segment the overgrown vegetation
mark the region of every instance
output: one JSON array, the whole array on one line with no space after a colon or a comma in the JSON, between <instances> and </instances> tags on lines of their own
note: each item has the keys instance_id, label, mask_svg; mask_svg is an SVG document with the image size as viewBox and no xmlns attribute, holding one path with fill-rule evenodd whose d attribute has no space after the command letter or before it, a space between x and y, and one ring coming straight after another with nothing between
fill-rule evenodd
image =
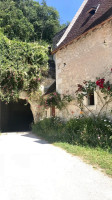
<instances>
[{"instance_id":1,"label":"overgrown vegetation","mask_svg":"<svg viewBox=\"0 0 112 200\"><path fill-rule=\"evenodd\" d=\"M48 57L47 53L48 49L48 45L44 42L43 44L35 43L29 43L6 39L8 38L1 33L0 34L0 68L1 72L0 81L0 96L1 100L5 100L7 102L11 101L16 100L19 98L19 92L22 91L26 91L30 96L33 91L39 90L38 89L40 84L44 76L45 77L47 73L47 65Z\"/></svg>"},{"instance_id":2,"label":"overgrown vegetation","mask_svg":"<svg viewBox=\"0 0 112 200\"><path fill-rule=\"evenodd\" d=\"M100 118L101 117L92 118L88 117L88 118L81 117L83 118L77 118L71 119L67 122L63 122L60 118L52 118L48 119L46 118L33 125L32 128L33 132L42 138L60 147L65 149L68 152L81 157L86 161L90 163L96 167L99 167L105 170L106 173L112 176L112 122L104 117Z\"/></svg>"},{"instance_id":3,"label":"overgrown vegetation","mask_svg":"<svg viewBox=\"0 0 112 200\"><path fill-rule=\"evenodd\" d=\"M78 118L70 119L69 121L65 122L64 122L59 118L49 118L51 119L45 118L46 119L40 121L36 124L33 125L33 132L34 132L41 136L46 137L44 138L54 142L59 141L66 142L70 144L77 145L87 146L94 147L99 147L103 149L107 149L111 151L112 147L112 122L104 117L100 118L98 117L94 118L88 117L87 118L83 117L82 118Z\"/></svg>"},{"instance_id":4,"label":"overgrown vegetation","mask_svg":"<svg viewBox=\"0 0 112 200\"><path fill-rule=\"evenodd\" d=\"M97 112L98 116L104 115L104 114L108 116L107 112L108 113L109 113L111 117L111 112L112 114L111 106L108 110L108 106L112 101L112 85L110 81L112 77L111 78L112 72L112 68L109 72L107 71L106 77L105 78L105 74L103 78L97 78L96 76L96 81L90 81L92 80L87 81L83 81L83 84L78 84L78 88L76 92L76 97L75 97L77 101L77 106L80 108L84 115L88 114L88 113L93 115L95 118L94 110L90 109L89 110L88 104L87 106L84 102L84 99L89 97L92 94L96 93L98 101L99 101L100 105L99 111Z\"/></svg>"},{"instance_id":5,"label":"overgrown vegetation","mask_svg":"<svg viewBox=\"0 0 112 200\"><path fill-rule=\"evenodd\" d=\"M4 32L4 33L10 40L15 39L23 41L32 42L43 40L51 43L53 38L56 33L62 29L64 25L61 26L59 20L59 14L57 10L52 7L47 6L46 2L43 0L41 4L38 2L31 0L1 0L0 3L0 26Z\"/></svg>"},{"instance_id":6,"label":"overgrown vegetation","mask_svg":"<svg viewBox=\"0 0 112 200\"><path fill-rule=\"evenodd\" d=\"M7 102L14 101L18 100L20 91L26 91L29 99L31 97L35 97L35 94L39 94L39 98L41 94L38 90L41 82L47 75L48 49L48 43L50 44L54 36L64 25L61 26L59 20L59 12L52 7L47 6L46 1L43 0L41 4L33 0L1 0L0 3L0 76L1 74L0 81L0 99Z\"/></svg>"},{"instance_id":7,"label":"overgrown vegetation","mask_svg":"<svg viewBox=\"0 0 112 200\"><path fill-rule=\"evenodd\" d=\"M61 95L57 92L52 92L54 93L50 93L49 95L42 96L40 99L40 106L43 106L44 109L48 109L50 107L54 106L60 110L64 108L66 108L67 104L71 102L72 101L72 97L69 95L63 95L63 97L61 97Z\"/></svg>"}]
</instances>

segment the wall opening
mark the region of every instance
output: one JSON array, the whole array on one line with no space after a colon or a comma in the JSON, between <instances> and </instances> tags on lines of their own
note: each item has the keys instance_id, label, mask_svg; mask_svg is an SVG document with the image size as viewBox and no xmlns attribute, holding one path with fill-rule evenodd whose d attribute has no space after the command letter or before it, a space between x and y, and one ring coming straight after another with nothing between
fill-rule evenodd
<instances>
[{"instance_id":1,"label":"wall opening","mask_svg":"<svg viewBox=\"0 0 112 200\"><path fill-rule=\"evenodd\" d=\"M2 133L3 132L8 131L8 132L19 131L27 131L31 130L31 125L33 121L33 115L30 109L30 104L26 104L26 101L24 100L20 100L17 102L12 102L8 104L5 104L5 102L1 102L1 121L1 125L0 125Z\"/></svg>"},{"instance_id":2,"label":"wall opening","mask_svg":"<svg viewBox=\"0 0 112 200\"><path fill-rule=\"evenodd\" d=\"M94 92L92 92L88 94L88 105L95 105L94 96Z\"/></svg>"}]
</instances>

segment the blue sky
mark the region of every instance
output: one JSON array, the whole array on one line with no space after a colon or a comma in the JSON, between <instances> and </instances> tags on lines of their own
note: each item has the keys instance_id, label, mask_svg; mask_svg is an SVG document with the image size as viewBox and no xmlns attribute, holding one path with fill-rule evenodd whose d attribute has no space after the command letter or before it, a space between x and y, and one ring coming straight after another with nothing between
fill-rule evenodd
<instances>
[{"instance_id":1,"label":"blue sky","mask_svg":"<svg viewBox=\"0 0 112 200\"><path fill-rule=\"evenodd\" d=\"M70 22L73 18L75 14L81 5L83 1L84 0L46 0L47 5L50 6L51 6L57 9L60 15L60 20L61 24L66 23L68 21ZM37 0L35 1L41 2L41 0Z\"/></svg>"}]
</instances>

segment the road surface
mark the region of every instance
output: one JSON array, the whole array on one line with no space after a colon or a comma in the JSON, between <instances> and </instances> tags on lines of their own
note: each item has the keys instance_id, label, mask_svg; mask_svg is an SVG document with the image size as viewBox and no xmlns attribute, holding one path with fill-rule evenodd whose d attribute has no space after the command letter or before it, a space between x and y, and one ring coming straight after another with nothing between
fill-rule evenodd
<instances>
[{"instance_id":1,"label":"road surface","mask_svg":"<svg viewBox=\"0 0 112 200\"><path fill-rule=\"evenodd\" d=\"M9 133L0 135L0 200L112 200L112 179L104 175L99 171L95 170L92 166L84 163L77 157L71 155L67 153L63 150L50 144L49 144L30 133Z\"/></svg>"}]
</instances>

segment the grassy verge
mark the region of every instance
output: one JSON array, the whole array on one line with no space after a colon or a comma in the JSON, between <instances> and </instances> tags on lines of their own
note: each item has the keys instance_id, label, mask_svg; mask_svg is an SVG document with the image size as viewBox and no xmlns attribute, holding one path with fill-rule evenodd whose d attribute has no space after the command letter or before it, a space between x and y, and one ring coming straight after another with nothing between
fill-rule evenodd
<instances>
[{"instance_id":1,"label":"grassy verge","mask_svg":"<svg viewBox=\"0 0 112 200\"><path fill-rule=\"evenodd\" d=\"M32 131L50 143L60 147L66 150L67 152L80 157L85 161L90 164L92 164L94 168L99 168L105 173L111 176L112 178L112 124L108 119L102 118L95 118L95 119L88 117L88 118L82 117L84 118L78 118L71 119L67 122L63 122L60 118L50 118L48 119L46 118L38 122L32 126Z\"/></svg>"},{"instance_id":2,"label":"grassy verge","mask_svg":"<svg viewBox=\"0 0 112 200\"><path fill-rule=\"evenodd\" d=\"M93 165L94 168L100 168L101 171L105 173L111 177L112 177L112 153L110 153L107 151L105 151L99 148L93 149L95 148L85 147L84 147L73 145L66 143L60 142L56 142L58 143L53 143L54 145L62 148L66 150L67 152L72 154L73 155L81 157L84 161L92 165Z\"/></svg>"},{"instance_id":3,"label":"grassy verge","mask_svg":"<svg viewBox=\"0 0 112 200\"><path fill-rule=\"evenodd\" d=\"M66 150L66 152L70 153L75 156L79 156L82 160L89 164L91 164L94 168L98 169L104 173L112 177L112 153L109 152L100 148L83 147L79 145L79 146L66 143L67 142L55 142L55 140L51 137L45 136L41 136L42 139L44 139L50 143L65 150ZM37 132L36 135L38 135Z\"/></svg>"}]
</instances>

